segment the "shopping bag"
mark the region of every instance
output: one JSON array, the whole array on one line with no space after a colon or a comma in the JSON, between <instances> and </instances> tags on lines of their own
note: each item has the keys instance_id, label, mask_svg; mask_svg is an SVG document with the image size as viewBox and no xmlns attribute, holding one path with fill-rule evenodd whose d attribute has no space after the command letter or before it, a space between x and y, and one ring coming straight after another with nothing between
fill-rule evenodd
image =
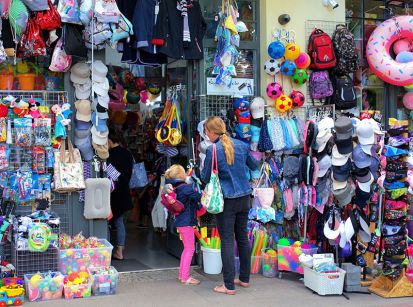
<instances>
[{"instance_id":1,"label":"shopping bag","mask_svg":"<svg viewBox=\"0 0 413 307\"><path fill-rule=\"evenodd\" d=\"M55 160L54 169L54 191L60 193L64 193L82 190L85 189L85 182L83 174L83 165L80 153L78 149L74 148L69 138L68 139L68 151L65 147L65 140L62 140L60 150L54 152L54 156Z\"/></svg>"},{"instance_id":2,"label":"shopping bag","mask_svg":"<svg viewBox=\"0 0 413 307\"><path fill-rule=\"evenodd\" d=\"M142 163L134 163L133 167L132 174L129 184L129 189L140 188L145 187L148 183L148 179L145 167L144 162L140 162Z\"/></svg>"},{"instance_id":3,"label":"shopping bag","mask_svg":"<svg viewBox=\"0 0 413 307\"><path fill-rule=\"evenodd\" d=\"M210 179L205 188L202 194L201 200L201 204L205 207L209 213L213 214L217 214L223 212L224 208L224 200L218 175L218 166L216 149L216 145L213 143L212 157L211 174Z\"/></svg>"},{"instance_id":4,"label":"shopping bag","mask_svg":"<svg viewBox=\"0 0 413 307\"><path fill-rule=\"evenodd\" d=\"M274 197L275 193L273 188L269 179L269 176L266 169L267 165L266 163L263 163L260 173L260 177L254 189L253 194L258 200L259 204L261 208L266 209L270 208L274 199Z\"/></svg>"}]
</instances>

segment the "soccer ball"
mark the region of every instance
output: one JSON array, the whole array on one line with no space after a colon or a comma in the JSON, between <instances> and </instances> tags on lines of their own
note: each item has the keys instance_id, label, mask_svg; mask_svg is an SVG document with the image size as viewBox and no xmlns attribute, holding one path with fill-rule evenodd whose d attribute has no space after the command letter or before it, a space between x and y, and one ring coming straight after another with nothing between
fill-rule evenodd
<instances>
[{"instance_id":1,"label":"soccer ball","mask_svg":"<svg viewBox=\"0 0 413 307\"><path fill-rule=\"evenodd\" d=\"M290 94L289 98L290 97L292 101L292 108L296 108L300 107L304 104L305 100L305 97L303 93L299 91L293 90Z\"/></svg>"},{"instance_id":2,"label":"soccer ball","mask_svg":"<svg viewBox=\"0 0 413 307\"><path fill-rule=\"evenodd\" d=\"M298 58L300 54L300 48L297 44L293 43L290 43L286 45L285 49L285 59L292 60L294 60Z\"/></svg>"},{"instance_id":3,"label":"soccer ball","mask_svg":"<svg viewBox=\"0 0 413 307\"><path fill-rule=\"evenodd\" d=\"M266 73L272 76L274 76L280 71L280 67L281 65L278 61L274 59L269 59L271 60L266 61L264 65L264 69Z\"/></svg>"},{"instance_id":4,"label":"soccer ball","mask_svg":"<svg viewBox=\"0 0 413 307\"><path fill-rule=\"evenodd\" d=\"M292 107L293 103L291 99L291 98L284 94L283 94L279 96L276 101L276 110L281 113L284 113L289 111Z\"/></svg>"},{"instance_id":5,"label":"soccer ball","mask_svg":"<svg viewBox=\"0 0 413 307\"><path fill-rule=\"evenodd\" d=\"M269 98L276 99L282 94L283 94L283 90L282 87L279 83L275 82L268 84L267 89L267 94Z\"/></svg>"},{"instance_id":6,"label":"soccer ball","mask_svg":"<svg viewBox=\"0 0 413 307\"><path fill-rule=\"evenodd\" d=\"M295 84L300 85L304 84L308 79L308 74L306 70L304 69L296 69L296 70L292 77L292 80Z\"/></svg>"},{"instance_id":7,"label":"soccer ball","mask_svg":"<svg viewBox=\"0 0 413 307\"><path fill-rule=\"evenodd\" d=\"M311 59L309 55L307 53L303 52L301 52L295 61L297 68L301 69L305 69L308 68L311 63Z\"/></svg>"},{"instance_id":8,"label":"soccer ball","mask_svg":"<svg viewBox=\"0 0 413 307\"><path fill-rule=\"evenodd\" d=\"M296 65L294 61L290 60L285 60L281 65L281 70L280 70L283 75L287 76L291 76L295 73L296 69Z\"/></svg>"},{"instance_id":9,"label":"soccer ball","mask_svg":"<svg viewBox=\"0 0 413 307\"><path fill-rule=\"evenodd\" d=\"M274 41L276 42L272 42L268 47L268 53L271 58L275 59L279 59L283 57L285 52L285 48L284 44L279 41Z\"/></svg>"}]
</instances>

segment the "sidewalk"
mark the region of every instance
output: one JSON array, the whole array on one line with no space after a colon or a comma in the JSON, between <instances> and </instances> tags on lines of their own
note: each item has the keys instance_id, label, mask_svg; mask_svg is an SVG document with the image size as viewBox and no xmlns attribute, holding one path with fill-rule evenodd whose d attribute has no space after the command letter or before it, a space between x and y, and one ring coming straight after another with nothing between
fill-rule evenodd
<instances>
[{"instance_id":1,"label":"sidewalk","mask_svg":"<svg viewBox=\"0 0 413 307\"><path fill-rule=\"evenodd\" d=\"M365 307L392 306L402 307L413 306L413 298L391 299L384 299L373 294L369 295L361 294L347 294L351 299L347 300L343 296L323 297L317 295L308 290L295 274L284 274L282 279L270 279L259 276L253 276L251 287L247 289L237 289L237 294L232 296L217 294L212 291L213 287L221 282L221 276L208 276L194 272L193 276L200 279L202 283L198 286L181 286L176 279L177 270L163 270L150 272L134 273L121 273L121 284L117 294L113 296L93 297L86 299L64 300L34 303L24 303L29 306L67 306L122 307L137 306L142 307L147 306L156 307L165 306L193 307L234 306L238 307L247 306L265 307L274 306L361 306Z\"/></svg>"}]
</instances>

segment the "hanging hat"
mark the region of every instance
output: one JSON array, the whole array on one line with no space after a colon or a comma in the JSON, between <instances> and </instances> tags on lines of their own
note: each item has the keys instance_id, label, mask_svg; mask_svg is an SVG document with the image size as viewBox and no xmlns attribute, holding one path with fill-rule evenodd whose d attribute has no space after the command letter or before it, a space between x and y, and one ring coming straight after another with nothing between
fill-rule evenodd
<instances>
[{"instance_id":1,"label":"hanging hat","mask_svg":"<svg viewBox=\"0 0 413 307\"><path fill-rule=\"evenodd\" d=\"M99 157L100 158L105 160L109 158L108 143L107 143L103 145L99 145L92 142L92 145L96 152Z\"/></svg>"},{"instance_id":2,"label":"hanging hat","mask_svg":"<svg viewBox=\"0 0 413 307\"><path fill-rule=\"evenodd\" d=\"M374 129L373 125L368 121L367 120L363 120L357 125L356 130L356 134L358 138L359 143L363 145L369 145L374 144L375 140Z\"/></svg>"},{"instance_id":3,"label":"hanging hat","mask_svg":"<svg viewBox=\"0 0 413 307\"><path fill-rule=\"evenodd\" d=\"M102 79L104 80L98 82L94 81L93 84L93 89L96 94L102 96L106 96L108 95L109 87L109 82L107 78Z\"/></svg>"},{"instance_id":4,"label":"hanging hat","mask_svg":"<svg viewBox=\"0 0 413 307\"><path fill-rule=\"evenodd\" d=\"M89 99L91 92L92 83L90 79L88 79L86 83L83 84L73 83L73 85L75 89L75 94L77 99Z\"/></svg>"},{"instance_id":5,"label":"hanging hat","mask_svg":"<svg viewBox=\"0 0 413 307\"><path fill-rule=\"evenodd\" d=\"M263 118L265 114L265 100L261 97L256 97L251 101L250 108L250 112L253 119Z\"/></svg>"},{"instance_id":6,"label":"hanging hat","mask_svg":"<svg viewBox=\"0 0 413 307\"><path fill-rule=\"evenodd\" d=\"M319 169L318 176L319 177L324 177L329 169L331 168L332 164L331 157L328 155L324 155L318 162Z\"/></svg>"},{"instance_id":7,"label":"hanging hat","mask_svg":"<svg viewBox=\"0 0 413 307\"><path fill-rule=\"evenodd\" d=\"M89 122L91 119L91 104L89 100L78 100L75 102L76 114L76 119L80 121Z\"/></svg>"},{"instance_id":8,"label":"hanging hat","mask_svg":"<svg viewBox=\"0 0 413 307\"><path fill-rule=\"evenodd\" d=\"M343 117L340 117L336 120L334 125L336 133L336 137L341 140L346 139L351 139L353 134L353 124L350 118L342 116Z\"/></svg>"},{"instance_id":9,"label":"hanging hat","mask_svg":"<svg viewBox=\"0 0 413 307\"><path fill-rule=\"evenodd\" d=\"M71 71L70 78L73 83L80 84L85 84L89 82L90 78L90 69L88 64L81 62L79 62L72 66Z\"/></svg>"},{"instance_id":10,"label":"hanging hat","mask_svg":"<svg viewBox=\"0 0 413 307\"><path fill-rule=\"evenodd\" d=\"M108 72L108 68L107 67L102 61L98 60L95 60L93 64L93 72L92 70L93 77L93 81L99 83L107 82L106 81L105 80ZM108 80L107 80L108 85L109 84Z\"/></svg>"}]
</instances>

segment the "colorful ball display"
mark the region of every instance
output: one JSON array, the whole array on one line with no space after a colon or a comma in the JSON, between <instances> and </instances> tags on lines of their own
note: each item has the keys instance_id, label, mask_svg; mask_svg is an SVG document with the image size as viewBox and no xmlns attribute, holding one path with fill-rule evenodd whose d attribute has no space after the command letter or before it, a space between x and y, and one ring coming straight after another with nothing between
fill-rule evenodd
<instances>
[{"instance_id":1,"label":"colorful ball display","mask_svg":"<svg viewBox=\"0 0 413 307\"><path fill-rule=\"evenodd\" d=\"M413 110L413 92L407 92L403 97L403 104L407 109L412 110Z\"/></svg>"},{"instance_id":2,"label":"colorful ball display","mask_svg":"<svg viewBox=\"0 0 413 307\"><path fill-rule=\"evenodd\" d=\"M266 73L272 76L274 76L278 73L279 73L281 65L278 61L274 59L269 59L271 60L266 61L264 65L264 69Z\"/></svg>"},{"instance_id":3,"label":"colorful ball display","mask_svg":"<svg viewBox=\"0 0 413 307\"><path fill-rule=\"evenodd\" d=\"M305 102L305 97L303 93L299 91L294 90L290 93L290 97L293 103L292 106L292 108L298 108L302 106Z\"/></svg>"},{"instance_id":4,"label":"colorful ball display","mask_svg":"<svg viewBox=\"0 0 413 307\"><path fill-rule=\"evenodd\" d=\"M292 77L292 80L295 84L300 85L301 85L307 82L308 78L308 74L306 70L304 69L296 69L296 70Z\"/></svg>"},{"instance_id":5,"label":"colorful ball display","mask_svg":"<svg viewBox=\"0 0 413 307\"><path fill-rule=\"evenodd\" d=\"M294 60L296 64L297 68L304 69L308 68L311 63L311 59L310 56L306 53L305 52L301 52L297 58L297 59Z\"/></svg>"},{"instance_id":6,"label":"colorful ball display","mask_svg":"<svg viewBox=\"0 0 413 307\"><path fill-rule=\"evenodd\" d=\"M285 46L285 53L284 55L285 59L292 60L294 60L298 58L300 54L300 47L295 43L290 43Z\"/></svg>"},{"instance_id":7,"label":"colorful ball display","mask_svg":"<svg viewBox=\"0 0 413 307\"><path fill-rule=\"evenodd\" d=\"M413 53L409 51L401 51L396 57L396 61L400 63L407 63L413 61Z\"/></svg>"},{"instance_id":8,"label":"colorful ball display","mask_svg":"<svg viewBox=\"0 0 413 307\"><path fill-rule=\"evenodd\" d=\"M291 98L284 94L283 94L279 96L276 101L276 110L281 113L284 113L289 111L292 107L292 102Z\"/></svg>"},{"instance_id":9,"label":"colorful ball display","mask_svg":"<svg viewBox=\"0 0 413 307\"><path fill-rule=\"evenodd\" d=\"M267 94L269 98L276 99L283 93L283 89L281 85L280 84L276 82L271 82L273 83L268 84L267 89Z\"/></svg>"},{"instance_id":10,"label":"colorful ball display","mask_svg":"<svg viewBox=\"0 0 413 307\"><path fill-rule=\"evenodd\" d=\"M297 68L295 62L291 60L285 60L281 65L281 70L280 70L283 75L288 76L293 76L296 71Z\"/></svg>"},{"instance_id":11,"label":"colorful ball display","mask_svg":"<svg viewBox=\"0 0 413 307\"><path fill-rule=\"evenodd\" d=\"M279 41L275 41L271 43L268 48L268 53L271 58L275 59L279 59L283 57L285 53L285 47L283 43Z\"/></svg>"},{"instance_id":12,"label":"colorful ball display","mask_svg":"<svg viewBox=\"0 0 413 307\"><path fill-rule=\"evenodd\" d=\"M411 47L410 41L407 39L403 39L395 42L393 46L393 50L395 53L397 55L402 52L405 51L410 51Z\"/></svg>"}]
</instances>

